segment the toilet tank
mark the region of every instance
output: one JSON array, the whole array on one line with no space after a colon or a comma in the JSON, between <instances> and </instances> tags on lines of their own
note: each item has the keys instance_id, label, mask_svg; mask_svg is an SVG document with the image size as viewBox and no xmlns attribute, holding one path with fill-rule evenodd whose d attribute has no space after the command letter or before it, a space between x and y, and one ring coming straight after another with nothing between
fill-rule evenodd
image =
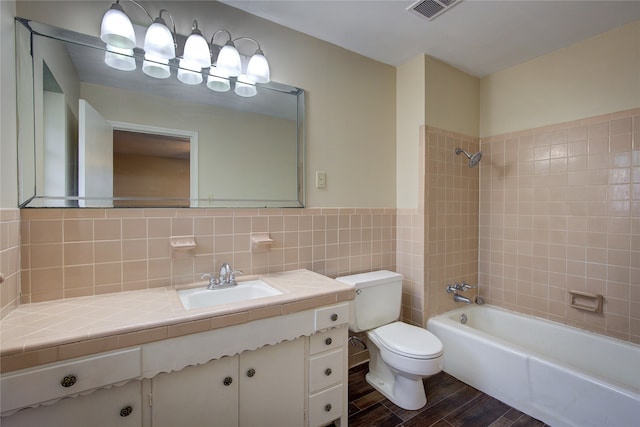
<instances>
[{"instance_id":1,"label":"toilet tank","mask_svg":"<svg viewBox=\"0 0 640 427\"><path fill-rule=\"evenodd\" d=\"M349 329L354 332L366 331L396 321L400 316L403 278L401 274L385 270L382 270L335 278L338 281L356 288L356 297L352 303Z\"/></svg>"}]
</instances>

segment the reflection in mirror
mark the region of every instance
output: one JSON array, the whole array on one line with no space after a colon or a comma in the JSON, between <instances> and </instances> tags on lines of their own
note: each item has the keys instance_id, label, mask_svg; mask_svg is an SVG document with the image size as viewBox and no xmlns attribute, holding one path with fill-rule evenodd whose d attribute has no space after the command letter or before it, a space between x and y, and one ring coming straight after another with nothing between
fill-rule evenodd
<instances>
[{"instance_id":1,"label":"reflection in mirror","mask_svg":"<svg viewBox=\"0 0 640 427\"><path fill-rule=\"evenodd\" d=\"M128 71L117 70L105 64L105 44L96 38L17 18L16 54L19 73L18 111L21 135L19 139L20 201L22 207L112 207L169 206L188 207L302 207L304 203L304 128L304 90L276 83L256 84L257 95L250 98L240 97L232 90L223 93L208 89L206 74L201 85L186 85L177 80L178 67L172 61L169 65L171 79L155 79L142 72L143 57L137 48L127 62L134 61L136 69ZM238 83L232 79L225 82L232 88Z\"/></svg>"},{"instance_id":2,"label":"reflection in mirror","mask_svg":"<svg viewBox=\"0 0 640 427\"><path fill-rule=\"evenodd\" d=\"M189 207L190 191L190 137L185 137L137 132L122 130L114 130L113 137L113 184L114 206L121 207L169 206L184 207ZM141 194L145 194L147 199L136 199Z\"/></svg>"}]
</instances>

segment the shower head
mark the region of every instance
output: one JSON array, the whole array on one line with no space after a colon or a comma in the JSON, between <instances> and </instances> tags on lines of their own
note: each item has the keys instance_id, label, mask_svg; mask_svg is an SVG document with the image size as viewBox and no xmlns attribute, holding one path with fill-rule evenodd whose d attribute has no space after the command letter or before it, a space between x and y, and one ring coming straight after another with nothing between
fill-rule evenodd
<instances>
[{"instance_id":1,"label":"shower head","mask_svg":"<svg viewBox=\"0 0 640 427\"><path fill-rule=\"evenodd\" d=\"M480 161L482 157L482 151L478 151L478 152L472 155L467 152L466 151L459 148L456 148L455 153L458 155L462 153L463 154L469 159L469 167L472 168L476 166Z\"/></svg>"}]
</instances>

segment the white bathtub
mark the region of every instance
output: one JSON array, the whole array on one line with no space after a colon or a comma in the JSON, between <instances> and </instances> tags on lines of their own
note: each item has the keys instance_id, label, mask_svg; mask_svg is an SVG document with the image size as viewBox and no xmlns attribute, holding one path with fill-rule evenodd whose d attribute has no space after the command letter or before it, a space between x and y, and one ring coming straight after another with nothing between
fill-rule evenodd
<instances>
[{"instance_id":1,"label":"white bathtub","mask_svg":"<svg viewBox=\"0 0 640 427\"><path fill-rule=\"evenodd\" d=\"M430 319L427 326L444 344L444 371L464 382L552 426L640 427L640 346L635 345L553 322L486 305L474 305L445 313ZM466 324L461 323L460 318L463 313L467 318Z\"/></svg>"}]
</instances>

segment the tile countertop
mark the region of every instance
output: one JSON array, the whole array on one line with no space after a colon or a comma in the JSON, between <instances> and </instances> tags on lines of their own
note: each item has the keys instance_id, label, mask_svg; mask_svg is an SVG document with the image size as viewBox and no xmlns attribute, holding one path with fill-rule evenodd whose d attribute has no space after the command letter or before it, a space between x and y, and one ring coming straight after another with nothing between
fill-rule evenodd
<instances>
[{"instance_id":1,"label":"tile countertop","mask_svg":"<svg viewBox=\"0 0 640 427\"><path fill-rule=\"evenodd\" d=\"M284 293L280 295L206 308L185 310L180 301L175 287L168 287L108 294L21 305L2 320L0 330L0 372L7 372L53 362L132 346L174 337L240 324L259 319L288 314L354 299L355 295L354 289L325 276L306 270L297 270L287 272L243 277L237 281L259 278ZM199 282L198 286L206 287L206 282Z\"/></svg>"}]
</instances>

